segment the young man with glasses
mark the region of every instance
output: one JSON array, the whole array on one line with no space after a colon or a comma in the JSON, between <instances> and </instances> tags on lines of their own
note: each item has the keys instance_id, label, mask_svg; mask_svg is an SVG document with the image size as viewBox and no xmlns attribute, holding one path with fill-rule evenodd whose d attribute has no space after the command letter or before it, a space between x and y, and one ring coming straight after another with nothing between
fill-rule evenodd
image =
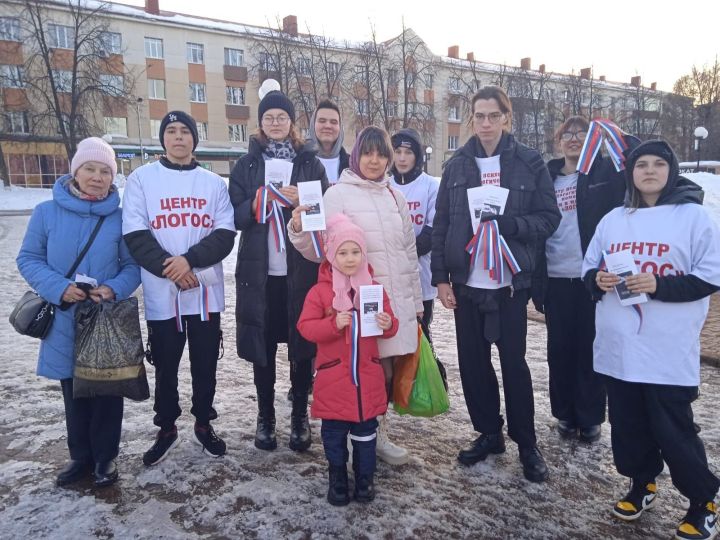
<instances>
[{"instance_id":1,"label":"young man with glasses","mask_svg":"<svg viewBox=\"0 0 720 540\"><path fill-rule=\"evenodd\" d=\"M161 462L179 442L176 423L181 413L178 391L179 364L187 341L192 379L192 413L196 419L194 431L197 440L208 454L218 457L226 453L226 444L213 430L210 421L218 417L213 405L216 386L216 372L221 337L220 314L225 308L222 260L232 251L235 235L233 211L225 184L219 176L201 167L192 155L198 143L197 124L191 116L181 111L171 111L165 115L160 126L159 138L166 153L161 159L136 169L128 179L123 198L123 235L132 255L141 266L145 313L148 326L149 344L155 371L155 425L159 427L155 443L143 456L144 465L151 466Z\"/></svg>"},{"instance_id":2,"label":"young man with glasses","mask_svg":"<svg viewBox=\"0 0 720 540\"><path fill-rule=\"evenodd\" d=\"M581 278L582 262L589 243L601 218L611 210L623 204L626 188L624 171L617 172L610 159L597 156L587 176L577 172L578 161L589 127L589 122L581 116L574 116L567 119L556 131L556 140L563 157L549 161L548 166L554 185L557 204L562 216L559 227L545 244L545 250L540 252L540 258L533 284L533 301L537 310L545 314L548 334L547 351L549 370L549 389L552 415L558 419L557 429L561 436L567 438L578 437L582 442L592 443L601 437L601 425L605 419L606 394L600 376L593 370L593 343L595 336L595 305ZM635 146L638 140L626 134L625 139L630 146Z\"/></svg>"}]
</instances>

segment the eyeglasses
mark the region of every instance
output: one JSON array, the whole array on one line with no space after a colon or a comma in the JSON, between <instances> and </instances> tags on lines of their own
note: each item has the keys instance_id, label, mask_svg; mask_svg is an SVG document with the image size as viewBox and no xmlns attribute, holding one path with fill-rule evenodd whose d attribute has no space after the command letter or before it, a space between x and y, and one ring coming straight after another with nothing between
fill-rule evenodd
<instances>
[{"instance_id":1,"label":"eyeglasses","mask_svg":"<svg viewBox=\"0 0 720 540\"><path fill-rule=\"evenodd\" d=\"M484 122L486 118L491 124L495 124L499 123L504 116L504 113L500 112L493 112L488 114L478 113L474 113L474 120L480 123Z\"/></svg>"},{"instance_id":2,"label":"eyeglasses","mask_svg":"<svg viewBox=\"0 0 720 540\"><path fill-rule=\"evenodd\" d=\"M585 140L587 135L587 131L578 131L576 132L565 132L561 134L560 139L563 141L568 142L575 138L581 142Z\"/></svg>"},{"instance_id":3,"label":"eyeglasses","mask_svg":"<svg viewBox=\"0 0 720 540\"><path fill-rule=\"evenodd\" d=\"M276 117L268 116L262 116L262 124L267 125L272 125L276 123L279 125L283 125L289 122L290 118L284 115Z\"/></svg>"}]
</instances>

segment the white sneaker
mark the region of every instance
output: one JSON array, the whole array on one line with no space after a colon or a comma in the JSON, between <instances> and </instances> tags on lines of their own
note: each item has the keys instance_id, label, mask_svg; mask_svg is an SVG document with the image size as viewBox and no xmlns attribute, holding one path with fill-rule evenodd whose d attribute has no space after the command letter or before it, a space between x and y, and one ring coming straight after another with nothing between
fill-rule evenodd
<instances>
[{"instance_id":1,"label":"white sneaker","mask_svg":"<svg viewBox=\"0 0 720 540\"><path fill-rule=\"evenodd\" d=\"M391 465L401 465L409 462L409 455L407 450L391 442L388 437L387 430L387 423L386 414L378 417L379 426L377 432L376 457Z\"/></svg>"}]
</instances>

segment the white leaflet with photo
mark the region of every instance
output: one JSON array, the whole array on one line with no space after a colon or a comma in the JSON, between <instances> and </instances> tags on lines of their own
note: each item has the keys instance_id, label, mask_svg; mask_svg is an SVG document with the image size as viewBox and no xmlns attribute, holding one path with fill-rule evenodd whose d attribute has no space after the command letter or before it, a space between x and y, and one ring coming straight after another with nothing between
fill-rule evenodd
<instances>
[{"instance_id":1,"label":"white leaflet with photo","mask_svg":"<svg viewBox=\"0 0 720 540\"><path fill-rule=\"evenodd\" d=\"M271 159L266 161L265 162L265 185L273 184L278 189L291 185L290 184L293 168L293 163L285 160L277 159Z\"/></svg>"},{"instance_id":2,"label":"white leaflet with photo","mask_svg":"<svg viewBox=\"0 0 720 540\"><path fill-rule=\"evenodd\" d=\"M75 283L85 283L90 284L92 288L96 288L98 287L98 283L96 279L85 275L83 274L76 274L75 279Z\"/></svg>"},{"instance_id":3,"label":"white leaflet with photo","mask_svg":"<svg viewBox=\"0 0 720 540\"><path fill-rule=\"evenodd\" d=\"M615 274L620 277L621 281L615 288L620 304L624 306L629 306L644 303L648 301L648 296L644 293L634 293L629 290L625 282L625 278L629 276L638 274L637 266L630 250L624 250L611 253L603 252L604 259L608 272Z\"/></svg>"},{"instance_id":4,"label":"white leaflet with photo","mask_svg":"<svg viewBox=\"0 0 720 540\"><path fill-rule=\"evenodd\" d=\"M316 181L300 182L298 185L299 205L309 206L309 210L301 211L302 231L318 231L326 229L326 221L323 200L321 181Z\"/></svg>"},{"instance_id":5,"label":"white leaflet with photo","mask_svg":"<svg viewBox=\"0 0 720 540\"><path fill-rule=\"evenodd\" d=\"M472 225L473 232L477 231L477 229L483 217L491 215L503 215L509 193L508 188L492 185L484 185L476 188L471 188L467 190L468 203Z\"/></svg>"},{"instance_id":6,"label":"white leaflet with photo","mask_svg":"<svg viewBox=\"0 0 720 540\"><path fill-rule=\"evenodd\" d=\"M378 325L375 317L377 313L382 313L384 309L383 302L383 285L365 285L367 286L360 286L359 296L360 310L360 334L362 337L382 335L383 331Z\"/></svg>"}]
</instances>

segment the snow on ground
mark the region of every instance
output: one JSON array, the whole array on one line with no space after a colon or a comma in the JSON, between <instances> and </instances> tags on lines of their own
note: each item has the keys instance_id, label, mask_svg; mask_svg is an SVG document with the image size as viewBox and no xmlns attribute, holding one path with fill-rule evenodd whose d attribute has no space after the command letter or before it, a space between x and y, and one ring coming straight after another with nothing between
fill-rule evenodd
<instances>
[{"instance_id":1,"label":"snow on ground","mask_svg":"<svg viewBox=\"0 0 720 540\"><path fill-rule=\"evenodd\" d=\"M314 444L302 455L288 450L290 404L284 399L288 388L287 362L279 361L277 395L279 449L271 453L253 448L256 407L251 367L235 355L233 275L235 253L225 261L228 310L224 319L225 355L219 364L215 430L228 441L228 455L217 460L203 455L192 439L189 367L185 357L180 376L181 406L185 412L178 423L182 441L165 462L149 470L142 465L141 456L154 439L152 402L126 402L123 434L119 458L120 480L116 486L96 491L88 480L68 490L54 487L54 477L67 458L62 399L58 383L34 376L38 341L16 335L5 322L0 336L0 538L159 538L176 539L205 538L318 539L341 538L520 538L524 539L591 538L669 538L684 514L685 501L673 487L666 471L659 479L660 495L658 508L630 525L610 518L611 504L627 490L627 482L614 471L607 424L601 440L593 446L559 439L549 409L544 325L529 323L527 358L534 380L537 436L552 473L546 484L532 484L523 479L515 445L509 443L507 452L469 468L459 465L454 456L475 437L464 404L457 365L452 317L439 305L433 329L437 346L449 373L451 411L433 420L390 415L391 436L410 450L412 458L409 464L395 468L380 462L376 480L378 497L374 503L335 508L326 503L326 464L319 439L319 422L313 421ZM25 216L0 217L0 282L0 320L6 321L16 299L26 286L13 263L29 218ZM695 409L712 470L720 471L720 431L716 411L720 380L715 368L703 366L703 385ZM150 366L148 372L152 389L154 369Z\"/></svg>"}]
</instances>

